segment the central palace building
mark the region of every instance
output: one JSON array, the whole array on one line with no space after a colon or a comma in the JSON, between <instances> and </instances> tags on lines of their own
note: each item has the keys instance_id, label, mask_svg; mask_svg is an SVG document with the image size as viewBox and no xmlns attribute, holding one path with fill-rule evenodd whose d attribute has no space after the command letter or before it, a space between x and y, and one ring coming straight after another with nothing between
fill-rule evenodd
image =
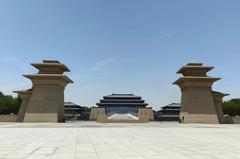
<instances>
[{"instance_id":1,"label":"central palace building","mask_svg":"<svg viewBox=\"0 0 240 159\"><path fill-rule=\"evenodd\" d=\"M99 103L95 104L99 107L94 107L91 109L90 120L95 120L99 122L106 123L116 123L120 122L137 123L146 123L154 119L152 108L148 107L147 108L148 104L140 97L132 94L113 94L111 95L105 96L101 99Z\"/></svg>"}]
</instances>

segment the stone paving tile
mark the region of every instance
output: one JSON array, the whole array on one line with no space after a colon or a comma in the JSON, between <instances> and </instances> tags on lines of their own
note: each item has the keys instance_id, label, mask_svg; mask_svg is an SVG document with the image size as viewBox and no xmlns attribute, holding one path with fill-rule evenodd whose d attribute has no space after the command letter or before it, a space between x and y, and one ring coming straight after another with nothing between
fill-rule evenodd
<instances>
[{"instance_id":1,"label":"stone paving tile","mask_svg":"<svg viewBox=\"0 0 240 159\"><path fill-rule=\"evenodd\" d=\"M147 124L98 124L94 122L81 122L77 123L64 123L60 124L46 123L35 124L33 123L0 123L0 159L199 159L230 159L228 158L240 159L240 125L206 125L196 124L182 125L175 123L161 123L155 122Z\"/></svg>"}]
</instances>

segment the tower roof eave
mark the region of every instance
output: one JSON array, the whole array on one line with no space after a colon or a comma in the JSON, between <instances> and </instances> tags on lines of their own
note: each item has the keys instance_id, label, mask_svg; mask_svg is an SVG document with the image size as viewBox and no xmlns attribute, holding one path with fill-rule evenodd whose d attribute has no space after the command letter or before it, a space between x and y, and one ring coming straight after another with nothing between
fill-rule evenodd
<instances>
[{"instance_id":1,"label":"tower roof eave","mask_svg":"<svg viewBox=\"0 0 240 159\"><path fill-rule=\"evenodd\" d=\"M224 97L225 96L229 96L231 94L225 93L224 93L216 91L212 91L213 95L219 95Z\"/></svg>"},{"instance_id":2,"label":"tower roof eave","mask_svg":"<svg viewBox=\"0 0 240 159\"><path fill-rule=\"evenodd\" d=\"M60 74L31 74L29 75L22 75L25 77L31 80L36 79L47 79L45 80L50 79L63 79L65 82L70 83L74 83L71 79L64 75Z\"/></svg>"},{"instance_id":3,"label":"tower roof eave","mask_svg":"<svg viewBox=\"0 0 240 159\"><path fill-rule=\"evenodd\" d=\"M31 63L32 66L39 70L42 70L40 69L48 67L52 67L61 68L59 69L63 70L63 72L70 72L70 69L66 66L64 64L58 63Z\"/></svg>"},{"instance_id":4,"label":"tower roof eave","mask_svg":"<svg viewBox=\"0 0 240 159\"><path fill-rule=\"evenodd\" d=\"M188 65L186 66L184 66L177 71L178 74L183 74L186 72L184 71L191 70L201 70L205 73L209 72L211 70L215 68L211 66L199 66L195 65L197 66L193 65L192 66Z\"/></svg>"},{"instance_id":5,"label":"tower roof eave","mask_svg":"<svg viewBox=\"0 0 240 159\"><path fill-rule=\"evenodd\" d=\"M180 78L172 84L177 85L178 85L182 83L183 82L215 82L221 79L222 78L208 77L201 77L195 76L197 77L193 76L185 76Z\"/></svg>"},{"instance_id":6,"label":"tower roof eave","mask_svg":"<svg viewBox=\"0 0 240 159\"><path fill-rule=\"evenodd\" d=\"M32 89L27 89L29 90L23 90L13 91L14 93L21 94L30 94L32 91Z\"/></svg>"}]
</instances>

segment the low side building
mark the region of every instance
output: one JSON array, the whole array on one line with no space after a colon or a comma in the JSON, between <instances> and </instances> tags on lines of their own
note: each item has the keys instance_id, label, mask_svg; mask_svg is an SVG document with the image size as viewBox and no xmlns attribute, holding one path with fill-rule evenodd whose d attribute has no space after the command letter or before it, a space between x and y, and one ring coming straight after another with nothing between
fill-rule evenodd
<instances>
[{"instance_id":1,"label":"low side building","mask_svg":"<svg viewBox=\"0 0 240 159\"><path fill-rule=\"evenodd\" d=\"M78 105L71 102L66 102L64 103L65 113L65 121L79 120L77 119L80 118L82 111L82 107Z\"/></svg>"},{"instance_id":2,"label":"low side building","mask_svg":"<svg viewBox=\"0 0 240 159\"><path fill-rule=\"evenodd\" d=\"M179 121L180 116L180 112L181 104L179 103L172 103L163 107L162 108L159 112L158 110L157 116L157 120L162 121Z\"/></svg>"},{"instance_id":3,"label":"low side building","mask_svg":"<svg viewBox=\"0 0 240 159\"><path fill-rule=\"evenodd\" d=\"M71 102L66 102L64 103L65 111L65 121L74 121L85 120L89 120L89 114L90 116L89 108L87 107L78 105Z\"/></svg>"},{"instance_id":4,"label":"low side building","mask_svg":"<svg viewBox=\"0 0 240 159\"><path fill-rule=\"evenodd\" d=\"M146 106L148 105L141 97L133 95L134 94L111 94L113 95L104 96L102 100L98 103L97 104L98 107L94 107L91 109L90 120L96 120L97 122L106 123L125 123L123 122L132 123L146 123L154 119L152 108Z\"/></svg>"}]
</instances>

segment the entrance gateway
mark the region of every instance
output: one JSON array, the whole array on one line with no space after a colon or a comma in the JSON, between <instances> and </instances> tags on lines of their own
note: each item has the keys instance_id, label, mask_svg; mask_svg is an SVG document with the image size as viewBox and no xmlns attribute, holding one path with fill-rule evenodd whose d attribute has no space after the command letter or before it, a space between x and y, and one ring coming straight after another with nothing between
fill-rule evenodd
<instances>
[{"instance_id":1,"label":"entrance gateway","mask_svg":"<svg viewBox=\"0 0 240 159\"><path fill-rule=\"evenodd\" d=\"M70 71L65 65L55 60L43 60L43 63L33 63L32 65L40 71L36 74L23 75L32 81L33 87L27 90L17 91L14 92L18 93L22 100L21 106L17 118L17 122L64 122L64 90L66 85L74 82L63 73ZM211 77L207 76L207 72L213 69L213 67L205 66L200 63L190 63L181 68L178 72L184 75L173 83L177 85L181 88L182 94L180 118L182 123L225 123L224 115L222 109L222 100L224 96L229 95L219 92L213 91L212 88L213 83L219 80L220 78ZM131 94L113 94L108 96L104 96L97 105L99 107L94 107L91 109L90 120L95 120L99 122L106 123L111 122L115 123L119 122L146 123L154 119L153 111L141 97Z\"/></svg>"}]
</instances>

